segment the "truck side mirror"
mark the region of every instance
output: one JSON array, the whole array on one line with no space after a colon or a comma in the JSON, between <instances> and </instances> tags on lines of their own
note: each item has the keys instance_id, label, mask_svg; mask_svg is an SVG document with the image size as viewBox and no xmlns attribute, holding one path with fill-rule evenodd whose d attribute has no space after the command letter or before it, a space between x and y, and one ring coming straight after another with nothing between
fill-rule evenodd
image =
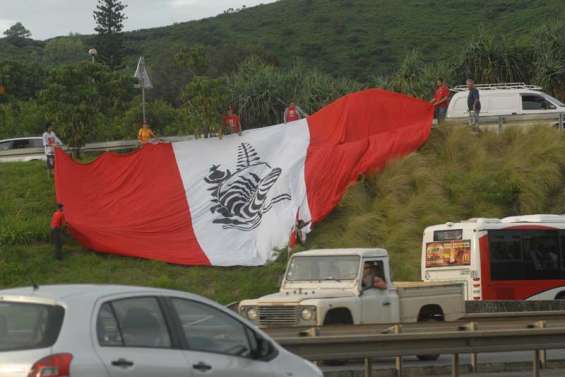
<instances>
[{"instance_id":1,"label":"truck side mirror","mask_svg":"<svg viewBox=\"0 0 565 377\"><path fill-rule=\"evenodd\" d=\"M278 286L281 287L282 285L282 283L284 279L284 274L280 274L282 275L279 275L278 280Z\"/></svg>"}]
</instances>

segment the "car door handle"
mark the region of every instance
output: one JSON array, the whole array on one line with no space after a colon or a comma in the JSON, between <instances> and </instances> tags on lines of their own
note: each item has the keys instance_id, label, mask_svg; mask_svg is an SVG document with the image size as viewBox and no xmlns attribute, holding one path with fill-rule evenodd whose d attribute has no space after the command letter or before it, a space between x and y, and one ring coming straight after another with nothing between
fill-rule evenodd
<instances>
[{"instance_id":1,"label":"car door handle","mask_svg":"<svg viewBox=\"0 0 565 377\"><path fill-rule=\"evenodd\" d=\"M383 302L382 305L385 306L390 306L390 302Z\"/></svg>"},{"instance_id":2,"label":"car door handle","mask_svg":"<svg viewBox=\"0 0 565 377\"><path fill-rule=\"evenodd\" d=\"M134 366L134 363L131 361L121 358L120 359L112 361L111 363L113 367L114 366L124 368L128 368Z\"/></svg>"},{"instance_id":3,"label":"car door handle","mask_svg":"<svg viewBox=\"0 0 565 377\"><path fill-rule=\"evenodd\" d=\"M205 372L211 370L212 368L211 366L203 362L199 362L198 364L193 364L193 369L200 370L198 371Z\"/></svg>"}]
</instances>

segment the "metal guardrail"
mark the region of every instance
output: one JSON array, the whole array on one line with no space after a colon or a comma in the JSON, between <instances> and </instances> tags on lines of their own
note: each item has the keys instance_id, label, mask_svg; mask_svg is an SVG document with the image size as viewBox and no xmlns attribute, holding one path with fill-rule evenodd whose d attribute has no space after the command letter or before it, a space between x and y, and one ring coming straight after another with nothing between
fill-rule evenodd
<instances>
[{"instance_id":1,"label":"metal guardrail","mask_svg":"<svg viewBox=\"0 0 565 377\"><path fill-rule=\"evenodd\" d=\"M500 133L505 126L520 126L520 127L544 123L559 128L561 132L565 129L565 112L560 113L538 114L531 114L495 116L481 115L480 120L480 128L495 128L496 133ZM434 127L442 127L445 125L468 125L468 118L464 117L459 118L447 118L440 126L435 119L434 122Z\"/></svg>"},{"instance_id":2,"label":"metal guardrail","mask_svg":"<svg viewBox=\"0 0 565 377\"><path fill-rule=\"evenodd\" d=\"M542 320L523 328L478 330L476 323L472 322L458 331L454 330L437 332L437 331L418 333L403 333L401 325L393 326L393 334L371 334L316 336L316 334L306 337L277 337L277 341L288 350L304 358L314 361L349 360L364 358L365 376L370 377L372 373L372 359L390 357L395 357L396 373L398 377L402 377L402 357L406 356L440 354L452 354L452 377L459 377L459 354L472 354L472 370L477 371L477 353L533 351L532 372L533 377L539 377L540 371L545 364L545 349L565 349L565 326L545 329L546 323Z\"/></svg>"},{"instance_id":3,"label":"metal guardrail","mask_svg":"<svg viewBox=\"0 0 565 377\"><path fill-rule=\"evenodd\" d=\"M140 144L137 140L122 140L120 141L111 141L95 143L89 143L78 149L82 152L95 152L118 151L123 151L132 150L138 148ZM16 161L23 158L29 160L38 159L36 160L44 159L44 148L26 148L24 149L17 149L4 151L0 151L0 162ZM159 138L161 140L167 142L173 142L193 140L195 136L175 136ZM71 151L75 148L64 147L65 150Z\"/></svg>"},{"instance_id":4,"label":"metal guardrail","mask_svg":"<svg viewBox=\"0 0 565 377\"><path fill-rule=\"evenodd\" d=\"M502 116L481 116L481 126L497 126L496 130L499 134L505 125L509 124L516 125L529 123L533 124L541 122L554 122L561 132L565 131L565 113L555 113L551 114L512 115ZM122 140L120 141L111 141L95 143L88 143L83 147L79 148L81 152L96 152L133 150L139 146L138 140ZM21 158L32 159L43 159L43 148L28 148L5 151L0 151L0 162L15 161ZM159 138L163 141L170 142L193 140L195 136L176 136ZM466 124L468 118L447 118L444 124ZM437 123L434 123L434 127L438 127ZM64 148L69 151L73 148Z\"/></svg>"}]
</instances>

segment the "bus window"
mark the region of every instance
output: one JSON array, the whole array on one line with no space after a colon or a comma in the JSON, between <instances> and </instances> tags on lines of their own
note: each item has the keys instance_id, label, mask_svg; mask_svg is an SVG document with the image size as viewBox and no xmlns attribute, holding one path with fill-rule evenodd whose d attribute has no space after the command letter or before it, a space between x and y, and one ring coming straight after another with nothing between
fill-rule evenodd
<instances>
[{"instance_id":1,"label":"bus window","mask_svg":"<svg viewBox=\"0 0 565 377\"><path fill-rule=\"evenodd\" d=\"M524 273L523 268L523 260L522 255L521 242L519 233L500 231L489 231L491 265L491 276L492 280L519 280Z\"/></svg>"},{"instance_id":2,"label":"bus window","mask_svg":"<svg viewBox=\"0 0 565 377\"><path fill-rule=\"evenodd\" d=\"M558 279L562 278L561 257L558 235L558 231L527 231L521 230L499 231L489 231L489 239L491 266L491 280L537 280Z\"/></svg>"},{"instance_id":3,"label":"bus window","mask_svg":"<svg viewBox=\"0 0 565 377\"><path fill-rule=\"evenodd\" d=\"M558 235L556 231L544 231L542 232L532 232L529 234L524 234L522 239L524 255L524 260L527 280L544 279L556 279L560 278L561 273L560 253Z\"/></svg>"}]
</instances>

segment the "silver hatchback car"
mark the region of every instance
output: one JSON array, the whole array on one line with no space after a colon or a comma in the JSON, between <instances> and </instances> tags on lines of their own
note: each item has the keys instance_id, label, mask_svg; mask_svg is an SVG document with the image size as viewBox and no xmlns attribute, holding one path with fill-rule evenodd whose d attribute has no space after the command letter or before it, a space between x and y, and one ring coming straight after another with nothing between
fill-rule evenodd
<instances>
[{"instance_id":1,"label":"silver hatchback car","mask_svg":"<svg viewBox=\"0 0 565 377\"><path fill-rule=\"evenodd\" d=\"M0 290L0 377L58 377L69 376L92 377L157 377L257 377L261 376L278 377L319 377L323 374L315 365L287 351L250 323L220 305L199 296L178 291L140 287L101 285L56 285L46 286Z\"/></svg>"}]
</instances>

